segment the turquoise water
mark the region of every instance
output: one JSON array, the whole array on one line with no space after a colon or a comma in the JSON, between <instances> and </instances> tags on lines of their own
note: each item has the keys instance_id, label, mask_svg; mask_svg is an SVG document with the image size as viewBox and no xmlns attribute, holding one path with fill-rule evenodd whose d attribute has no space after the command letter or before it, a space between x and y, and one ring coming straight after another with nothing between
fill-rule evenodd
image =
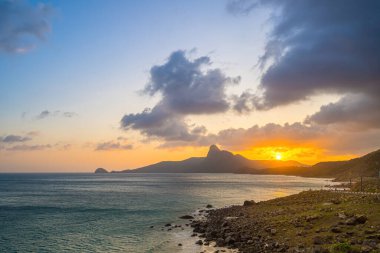
<instances>
[{"instance_id":1,"label":"turquoise water","mask_svg":"<svg viewBox=\"0 0 380 253\"><path fill-rule=\"evenodd\" d=\"M219 207L242 203L245 199L264 200L296 193L306 189L318 189L329 183L326 179L317 179L283 176L218 174L0 174L0 252L198 252L201 248L194 245L195 238L190 237L190 229L173 229L172 231L160 230L165 223L185 223L177 217L188 214L208 204ZM177 243L182 243L183 247L178 247Z\"/></svg>"}]
</instances>

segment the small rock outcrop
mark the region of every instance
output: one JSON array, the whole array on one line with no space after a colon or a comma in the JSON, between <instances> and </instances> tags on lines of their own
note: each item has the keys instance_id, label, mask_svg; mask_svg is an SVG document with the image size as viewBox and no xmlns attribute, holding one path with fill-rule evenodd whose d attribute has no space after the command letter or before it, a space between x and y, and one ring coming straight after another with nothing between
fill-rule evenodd
<instances>
[{"instance_id":1,"label":"small rock outcrop","mask_svg":"<svg viewBox=\"0 0 380 253\"><path fill-rule=\"evenodd\" d=\"M190 215L184 215L179 217L181 219L194 219L194 217Z\"/></svg>"},{"instance_id":2,"label":"small rock outcrop","mask_svg":"<svg viewBox=\"0 0 380 253\"><path fill-rule=\"evenodd\" d=\"M106 169L102 168L97 168L95 171L95 173L108 173L108 171Z\"/></svg>"},{"instance_id":3,"label":"small rock outcrop","mask_svg":"<svg viewBox=\"0 0 380 253\"><path fill-rule=\"evenodd\" d=\"M252 206L256 204L257 203L253 200L245 200L243 204L243 206Z\"/></svg>"}]
</instances>

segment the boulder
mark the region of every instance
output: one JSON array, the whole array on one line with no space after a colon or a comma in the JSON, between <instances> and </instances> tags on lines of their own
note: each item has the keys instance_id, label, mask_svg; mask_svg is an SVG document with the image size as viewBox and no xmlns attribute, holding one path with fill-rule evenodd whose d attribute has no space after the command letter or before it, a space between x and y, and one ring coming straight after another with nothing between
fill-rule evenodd
<instances>
[{"instance_id":1,"label":"boulder","mask_svg":"<svg viewBox=\"0 0 380 253\"><path fill-rule=\"evenodd\" d=\"M194 219L194 217L190 215L182 215L184 216L180 216L179 218L184 219Z\"/></svg>"},{"instance_id":2,"label":"boulder","mask_svg":"<svg viewBox=\"0 0 380 253\"><path fill-rule=\"evenodd\" d=\"M257 203L253 200L246 200L245 202L244 200L243 206L252 206L256 204Z\"/></svg>"},{"instance_id":3,"label":"boulder","mask_svg":"<svg viewBox=\"0 0 380 253\"><path fill-rule=\"evenodd\" d=\"M356 215L346 220L345 223L348 225L353 225L364 224L367 220L368 218L364 215Z\"/></svg>"},{"instance_id":4,"label":"boulder","mask_svg":"<svg viewBox=\"0 0 380 253\"><path fill-rule=\"evenodd\" d=\"M331 232L336 233L342 233L342 230L338 227L332 227L331 230Z\"/></svg>"}]
</instances>

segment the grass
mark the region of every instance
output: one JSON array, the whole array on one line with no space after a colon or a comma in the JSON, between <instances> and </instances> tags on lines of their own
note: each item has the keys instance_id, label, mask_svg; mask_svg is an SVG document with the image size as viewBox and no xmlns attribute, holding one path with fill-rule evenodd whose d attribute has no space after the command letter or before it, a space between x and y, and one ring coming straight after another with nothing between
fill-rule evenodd
<instances>
[{"instance_id":1,"label":"grass","mask_svg":"<svg viewBox=\"0 0 380 253\"><path fill-rule=\"evenodd\" d=\"M366 192L380 192L380 180L377 178L363 178L363 191ZM354 182L351 188L352 191L361 191L361 185L360 178L358 181Z\"/></svg>"},{"instance_id":2,"label":"grass","mask_svg":"<svg viewBox=\"0 0 380 253\"><path fill-rule=\"evenodd\" d=\"M357 247L353 246L346 242L342 242L344 243L338 243L331 246L331 253L359 253L360 251L359 247Z\"/></svg>"},{"instance_id":3,"label":"grass","mask_svg":"<svg viewBox=\"0 0 380 253\"><path fill-rule=\"evenodd\" d=\"M369 238L369 236L377 235L380 239L380 200L378 196L368 196L322 191L306 191L298 194L262 202L260 202L252 207L234 208L227 212L226 216L239 216L240 212L244 212L244 219L237 219L231 227L235 231L252 236L260 235L265 237L269 235L276 241L281 243L285 243L292 248L296 248L301 246L308 247L315 247L315 237L322 238L323 242L319 246L334 252L354 252L361 247L361 243ZM366 223L353 226L346 225L345 221L354 215L365 215L368 219ZM278 232L274 235L270 235L267 228L275 228ZM340 232L333 232L332 227L338 227Z\"/></svg>"}]
</instances>

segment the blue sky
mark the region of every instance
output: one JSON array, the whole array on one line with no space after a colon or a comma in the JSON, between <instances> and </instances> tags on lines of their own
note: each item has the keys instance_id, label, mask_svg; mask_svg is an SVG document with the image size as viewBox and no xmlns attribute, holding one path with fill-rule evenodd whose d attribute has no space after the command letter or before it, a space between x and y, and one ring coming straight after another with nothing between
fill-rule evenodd
<instances>
[{"instance_id":1,"label":"blue sky","mask_svg":"<svg viewBox=\"0 0 380 253\"><path fill-rule=\"evenodd\" d=\"M37 43L37 47L27 53L18 55L10 54L2 54L0 61L0 74L2 78L2 89L5 96L1 99L2 117L13 120L21 117L22 112L27 112L30 116L46 109L54 110L85 111L105 103L111 106L110 111L121 110L140 110L148 101L136 96L136 92L144 87L148 79L147 72L152 65L162 62L172 51L180 49L189 50L195 49L198 54L211 54L215 63L230 72L251 71L263 46L265 13L251 17L235 17L228 14L225 9L225 5L218 1L93 1L89 4L85 1L50 1L46 3L54 8L51 18L51 31L42 42ZM238 52L236 47L246 49Z\"/></svg>"}]
</instances>

